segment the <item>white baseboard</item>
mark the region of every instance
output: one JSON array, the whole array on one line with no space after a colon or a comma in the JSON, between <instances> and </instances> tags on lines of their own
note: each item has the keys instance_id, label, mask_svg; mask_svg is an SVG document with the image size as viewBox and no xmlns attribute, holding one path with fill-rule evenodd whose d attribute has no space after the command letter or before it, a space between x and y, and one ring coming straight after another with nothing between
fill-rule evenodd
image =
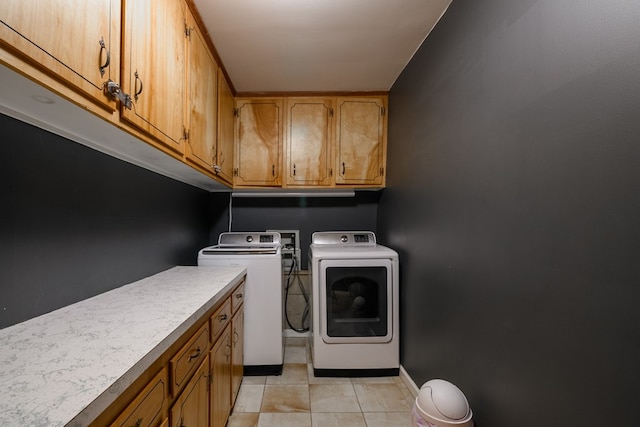
<instances>
[{"instance_id":1,"label":"white baseboard","mask_svg":"<svg viewBox=\"0 0 640 427\"><path fill-rule=\"evenodd\" d=\"M417 397L419 390L419 388L401 364L399 375L404 384L405 384L414 397Z\"/></svg>"}]
</instances>

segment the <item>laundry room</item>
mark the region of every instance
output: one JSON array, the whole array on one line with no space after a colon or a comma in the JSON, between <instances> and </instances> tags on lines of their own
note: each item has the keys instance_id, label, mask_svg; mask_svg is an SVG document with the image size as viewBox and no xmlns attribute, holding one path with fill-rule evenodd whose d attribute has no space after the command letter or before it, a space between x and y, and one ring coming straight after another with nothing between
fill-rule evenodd
<instances>
[{"instance_id":1,"label":"laundry room","mask_svg":"<svg viewBox=\"0 0 640 427\"><path fill-rule=\"evenodd\" d=\"M0 419L3 425L107 425L136 415L132 408L148 394L158 415L149 425L179 425L183 415L199 417L193 425L319 427L324 426L413 427L420 386L441 379L458 400L456 420L424 419L425 423L483 427L603 425L636 426L637 379L640 375L640 261L640 42L640 6L636 0L569 2L542 0L441 0L436 20L382 87L352 89L384 69L364 60L343 61L357 66L357 79L331 78L344 58L314 66L301 60L306 40L299 22L282 45L301 48L291 55L260 56L258 64L225 67L225 53L214 51L216 29L193 15L208 5L237 5L245 2L209 2L202 0L104 1L111 24L64 27L31 25L37 35L63 36L78 44L55 43L63 53L88 46L95 50L88 63L100 84L91 84L36 47L29 51L9 24L8 8L32 8L31 2L9 0L0 5L0 200ZM278 361L256 361L256 366L281 366L282 372L245 376L239 361L243 320L261 327L248 313L246 265L198 267L199 251L218 244L222 233L248 233L269 240L275 230L298 232L302 286L313 292L311 250L316 232L341 232L335 242L381 245L394 251L398 261L397 320L363 309L367 303L384 301L366 288L381 277L341 263L357 281L334 269L334 287L324 293L324 311L332 304L329 338L313 343L313 313L304 324L305 298L295 283L291 293L291 325L287 325L285 297L279 314ZM284 179L279 166L295 181L307 165L325 162L329 182L300 185L275 181L257 190L237 168L241 153L227 166L228 147L198 147L194 141L219 140L232 146L240 136L238 120L253 125L265 118L319 118L333 137L339 129L338 100L367 100L354 117L373 107L384 138L384 156L373 156L382 166L363 168L381 181L359 186L335 181L349 170L337 156L367 154L366 150L278 152L277 162L269 162L259 146L243 159L264 179ZM397 325L399 370L358 373L368 362L367 348L342 341L343 325L356 331L361 322L369 338L382 339ZM155 31L171 66L188 74L168 85L150 81L144 74L173 79L172 72L154 73L150 60L133 67L124 50L150 44L133 40L148 28ZM403 21L383 20L364 31L319 33L331 53L351 33L362 43L382 32L399 33L425 14L413 12L437 1L403 0ZM314 15L305 25L331 18L352 27L368 18L361 7L351 15L333 13L338 6L362 5L392 14L387 1L317 2L333 9ZM315 72L313 82L334 82L335 88L239 86L246 73L257 70L258 77L293 85L302 71ZM232 99L218 129L199 128L195 103L204 99L213 110ZM396 47L389 38L364 51L389 66ZM37 24L55 12L72 23L91 19L74 15L87 2L48 10ZM283 126L261 133L248 125L241 137L277 134L281 149L294 131ZM214 71L217 93L210 98L207 85L189 87L203 71ZM86 44L69 36L102 28L115 30ZM125 20L137 16L165 18L163 25L137 26ZM166 115L142 125L135 116L162 106ZM336 368L331 350L342 345L347 359ZM138 13L164 4L176 6L165 14ZM284 2L251 2L267 22L263 8ZM292 67L269 69L267 63L274 58ZM281 32L243 31L266 39ZM170 26L178 41L173 45L164 42ZM236 16L247 29L248 10ZM316 368L310 358L321 347ZM167 312L180 321L163 322ZM225 379L213 385L213 372ZM199 408L188 396L205 401Z\"/></svg>"}]
</instances>

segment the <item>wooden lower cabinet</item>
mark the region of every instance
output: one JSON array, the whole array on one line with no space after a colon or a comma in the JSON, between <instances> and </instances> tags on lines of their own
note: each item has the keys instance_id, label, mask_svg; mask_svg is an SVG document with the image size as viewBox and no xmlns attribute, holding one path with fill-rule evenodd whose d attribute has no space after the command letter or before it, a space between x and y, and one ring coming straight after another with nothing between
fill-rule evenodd
<instances>
[{"instance_id":1,"label":"wooden lower cabinet","mask_svg":"<svg viewBox=\"0 0 640 427\"><path fill-rule=\"evenodd\" d=\"M120 415L111 425L111 427L155 427L160 425L162 421L166 419L164 415L168 404L168 392L167 369L162 369L147 385L142 391Z\"/></svg>"},{"instance_id":2,"label":"wooden lower cabinet","mask_svg":"<svg viewBox=\"0 0 640 427\"><path fill-rule=\"evenodd\" d=\"M228 419L231 409L231 353L232 353L230 328L226 327L219 337L210 354L211 388L210 397L210 427L224 427Z\"/></svg>"},{"instance_id":3,"label":"wooden lower cabinet","mask_svg":"<svg viewBox=\"0 0 640 427\"><path fill-rule=\"evenodd\" d=\"M182 336L143 375L149 374L152 369L161 369L148 383L140 385L140 392L126 390L135 397L129 402L117 407L113 406L92 423L91 426L132 427L224 427L227 422L241 383L243 368L242 346L243 334L243 304L244 282L241 283L225 296L216 307L197 322L200 326L196 330ZM104 423L112 418L111 413L117 414L117 418L110 424Z\"/></svg>"},{"instance_id":4,"label":"wooden lower cabinet","mask_svg":"<svg viewBox=\"0 0 640 427\"><path fill-rule=\"evenodd\" d=\"M209 415L209 359L207 355L202 363L183 391L173 405L171 411L171 427L196 427L207 426Z\"/></svg>"}]
</instances>

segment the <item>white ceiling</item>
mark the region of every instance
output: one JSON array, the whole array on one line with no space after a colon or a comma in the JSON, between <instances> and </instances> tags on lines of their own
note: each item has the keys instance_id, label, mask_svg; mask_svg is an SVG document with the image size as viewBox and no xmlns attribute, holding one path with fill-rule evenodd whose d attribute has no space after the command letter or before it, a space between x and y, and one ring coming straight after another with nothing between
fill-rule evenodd
<instances>
[{"instance_id":1,"label":"white ceiling","mask_svg":"<svg viewBox=\"0 0 640 427\"><path fill-rule=\"evenodd\" d=\"M420 45L438 21L452 0L193 0L211 37L222 62L237 92L305 92L388 91Z\"/></svg>"}]
</instances>

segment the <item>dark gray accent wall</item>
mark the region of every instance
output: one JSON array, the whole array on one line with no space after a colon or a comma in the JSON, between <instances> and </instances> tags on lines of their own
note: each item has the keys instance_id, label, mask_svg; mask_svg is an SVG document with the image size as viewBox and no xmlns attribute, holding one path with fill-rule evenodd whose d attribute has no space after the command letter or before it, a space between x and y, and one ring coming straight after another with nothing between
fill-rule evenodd
<instances>
[{"instance_id":1,"label":"dark gray accent wall","mask_svg":"<svg viewBox=\"0 0 640 427\"><path fill-rule=\"evenodd\" d=\"M0 328L5 327L178 265L196 265L197 250L209 243L209 193L118 160L6 116L0 114L0 197L2 201L0 211Z\"/></svg>"},{"instance_id":2,"label":"dark gray accent wall","mask_svg":"<svg viewBox=\"0 0 640 427\"><path fill-rule=\"evenodd\" d=\"M268 229L289 230L300 230L301 260L301 269L307 269L307 256L312 234L317 231L335 231L356 230L376 231L377 215L377 203L380 196L380 191L358 191L354 197L310 197L258 198L233 198L232 205L232 231L260 231ZM216 216L217 220L212 227L211 240L217 241L219 233L228 231L229 210L227 209L222 213ZM229 194L212 193L212 205L221 206L229 203Z\"/></svg>"},{"instance_id":3,"label":"dark gray accent wall","mask_svg":"<svg viewBox=\"0 0 640 427\"><path fill-rule=\"evenodd\" d=\"M637 407L640 349L640 6L636 1L456 0L391 89L387 188L381 195L378 213L378 237L401 253L401 362L418 385L432 378L444 378L458 385L470 400L478 427L613 425L638 425Z\"/></svg>"}]
</instances>

